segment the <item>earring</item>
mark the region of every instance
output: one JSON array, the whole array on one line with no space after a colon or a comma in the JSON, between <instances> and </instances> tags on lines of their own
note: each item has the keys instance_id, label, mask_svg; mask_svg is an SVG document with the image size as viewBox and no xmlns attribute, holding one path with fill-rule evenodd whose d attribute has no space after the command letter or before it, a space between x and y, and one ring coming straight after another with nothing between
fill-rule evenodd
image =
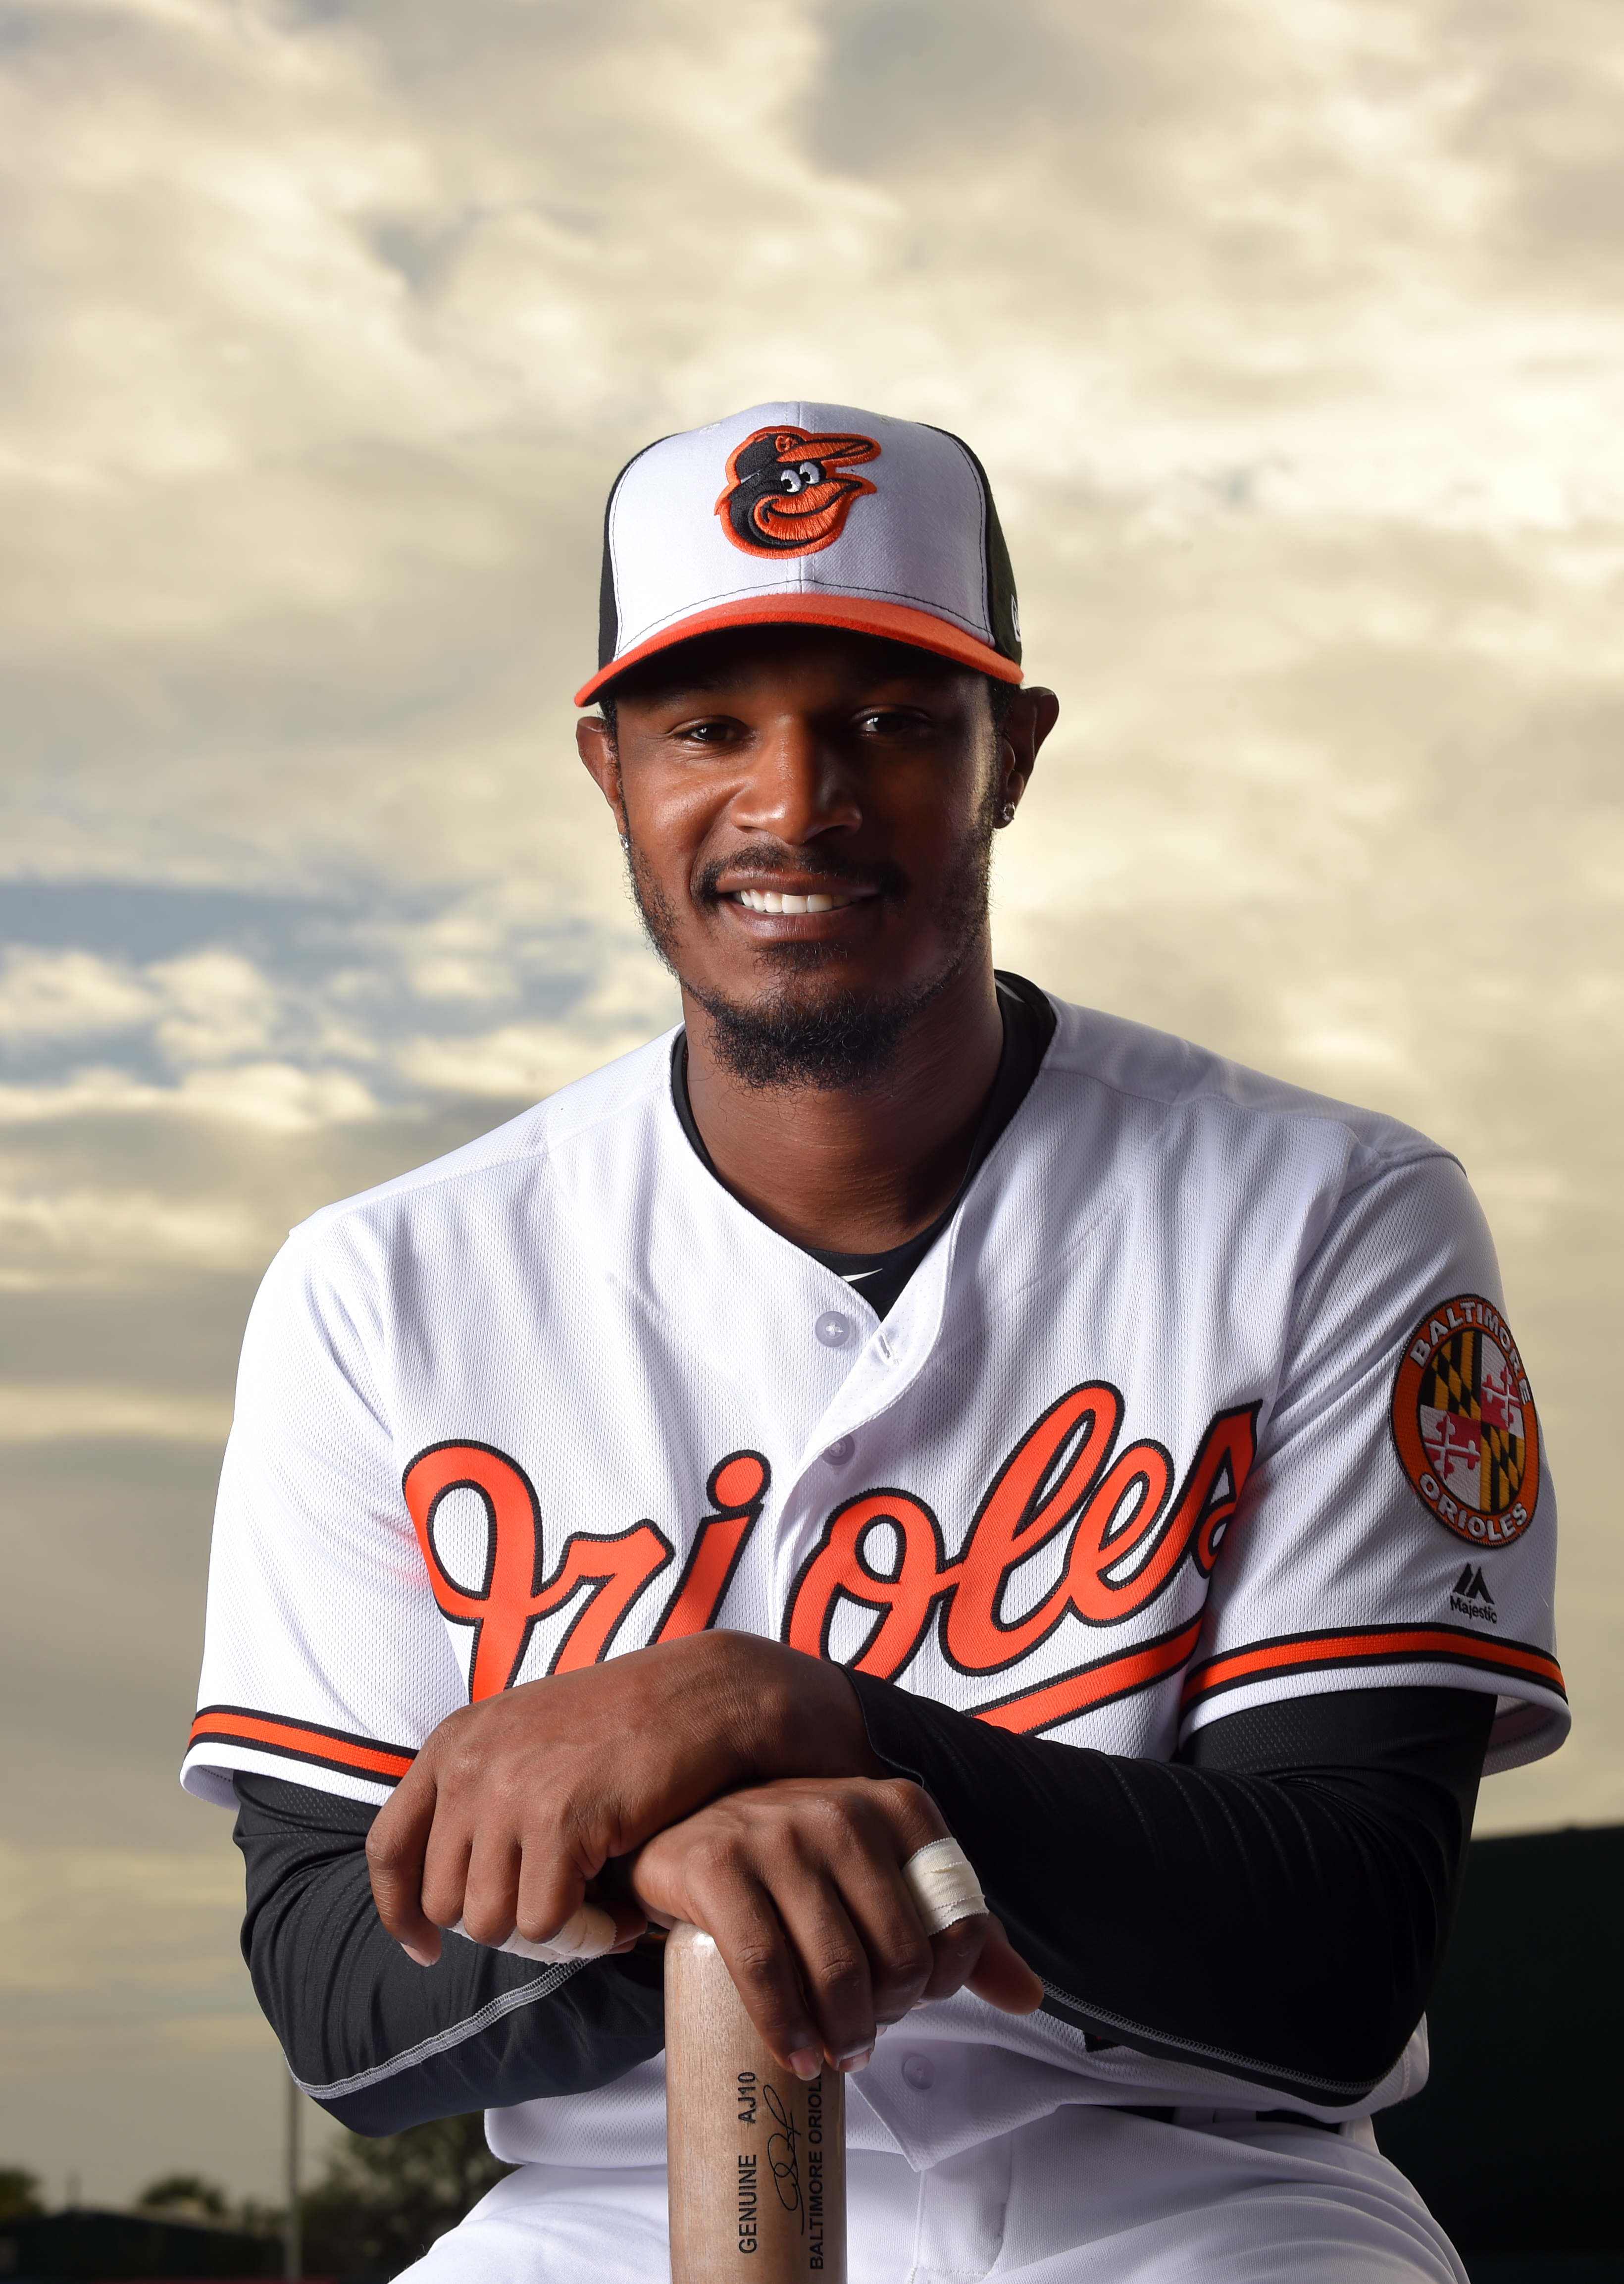
<instances>
[{"instance_id":1,"label":"earring","mask_svg":"<svg viewBox=\"0 0 1624 2284\"><path fill-rule=\"evenodd\" d=\"M622 833L618 837L622 850L627 850L629 847L629 836Z\"/></svg>"},{"instance_id":2,"label":"earring","mask_svg":"<svg viewBox=\"0 0 1624 2284\"><path fill-rule=\"evenodd\" d=\"M1006 826L1013 820L1016 812L1015 804L1011 802L1005 802L1000 812L999 820L1000 825Z\"/></svg>"}]
</instances>

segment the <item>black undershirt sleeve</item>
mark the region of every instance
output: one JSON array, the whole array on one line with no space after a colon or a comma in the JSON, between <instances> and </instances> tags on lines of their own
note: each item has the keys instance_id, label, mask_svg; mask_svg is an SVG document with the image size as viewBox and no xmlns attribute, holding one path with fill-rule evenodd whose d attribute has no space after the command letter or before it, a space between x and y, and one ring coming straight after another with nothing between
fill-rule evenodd
<instances>
[{"instance_id":1,"label":"black undershirt sleeve","mask_svg":"<svg viewBox=\"0 0 1624 2284\"><path fill-rule=\"evenodd\" d=\"M1355 2103L1388 2071L1423 2010L1451 1924L1494 1700L1474 1692L1386 1688L1291 1700L1210 1723L1170 1765L1010 1735L892 1685L854 1675L874 1750L891 1768L924 1784L975 1865L991 1905L1047 1986L1046 2009L1104 2043L1215 2067L1272 2092L1330 2107ZM378 2135L436 2116L588 2090L617 2078L663 2046L660 1959L652 1950L571 1969L540 1967L449 1936L438 1967L418 1969L386 1935L373 1910L363 1845L376 1810L296 1784L239 1772L237 1840L248 1868L243 1945L257 1994L301 2085L347 2126Z\"/></svg>"},{"instance_id":2,"label":"black undershirt sleeve","mask_svg":"<svg viewBox=\"0 0 1624 2284\"><path fill-rule=\"evenodd\" d=\"M385 1930L373 1905L364 1846L377 1808L307 1787L238 1771L233 1780L239 1808L234 1835L246 1864L246 1908L241 1942L259 2002L279 2038L294 2078L330 2113L357 2132L381 2136L437 2117L588 2090L613 2080L663 2049L662 1971L659 1954L646 1950L574 1968L520 1960L448 1932L437 1966L419 1968Z\"/></svg>"},{"instance_id":3,"label":"black undershirt sleeve","mask_svg":"<svg viewBox=\"0 0 1624 2284\"><path fill-rule=\"evenodd\" d=\"M1164 1764L1016 1736L885 1683L853 1675L875 1753L930 1792L976 1868L991 1906L1046 1986L1045 2009L1103 2042L1219 2069L1326 2108L1358 2103L1391 2069L1424 2010L1450 1933L1495 1701L1484 1693L1418 1686L1306 1696L1233 1714L1198 1730L1175 1762Z\"/></svg>"}]
</instances>

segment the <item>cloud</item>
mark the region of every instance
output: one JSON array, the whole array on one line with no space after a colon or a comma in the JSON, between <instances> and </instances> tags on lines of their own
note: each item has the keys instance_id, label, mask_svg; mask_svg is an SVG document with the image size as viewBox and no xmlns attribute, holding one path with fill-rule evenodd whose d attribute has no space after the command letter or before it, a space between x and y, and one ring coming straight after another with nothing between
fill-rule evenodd
<instances>
[{"instance_id":1,"label":"cloud","mask_svg":"<svg viewBox=\"0 0 1624 2284\"><path fill-rule=\"evenodd\" d=\"M278 1011L277 989L250 962L230 951L208 950L152 965L137 974L117 963L82 950L56 951L16 945L6 953L0 972L0 1040L13 1045L73 1041L151 1027L166 1060L175 1064L223 1061L264 1050L275 1033Z\"/></svg>"},{"instance_id":2,"label":"cloud","mask_svg":"<svg viewBox=\"0 0 1624 2284\"><path fill-rule=\"evenodd\" d=\"M230 1425L230 1408L218 1402L164 1389L98 1387L81 1379L55 1386L32 1381L9 1385L0 1381L0 1443L132 1436L165 1442L198 1443L215 1449L223 1445Z\"/></svg>"},{"instance_id":3,"label":"cloud","mask_svg":"<svg viewBox=\"0 0 1624 2284\"><path fill-rule=\"evenodd\" d=\"M46 952L18 946L7 950L0 968L0 1038L9 1043L72 1039L130 1029L152 1021L160 1005L149 987L120 966L85 951Z\"/></svg>"},{"instance_id":4,"label":"cloud","mask_svg":"<svg viewBox=\"0 0 1624 2284\"><path fill-rule=\"evenodd\" d=\"M86 1847L26 1850L0 1846L0 1993L82 1991L98 1986L196 1988L199 1948L219 1958L215 1930L238 1901L241 1873L228 1853L188 1858L169 1852ZM109 1898L119 1898L119 1911L109 1912Z\"/></svg>"},{"instance_id":5,"label":"cloud","mask_svg":"<svg viewBox=\"0 0 1624 2284\"><path fill-rule=\"evenodd\" d=\"M648 1034L641 1028L599 1032L588 1046L579 1033L556 1025L514 1024L470 1037L423 1039L405 1044L395 1058L398 1068L426 1089L511 1100L550 1093L615 1055L642 1044Z\"/></svg>"},{"instance_id":6,"label":"cloud","mask_svg":"<svg viewBox=\"0 0 1624 2284\"><path fill-rule=\"evenodd\" d=\"M162 1265L241 1266L262 1257L264 1249L253 1212L235 1199L200 1203L147 1190L113 1187L109 1168L97 1185L74 1191L51 1180L36 1189L19 1187L0 1200L0 1246L6 1263L0 1279L16 1292L86 1267L95 1281Z\"/></svg>"},{"instance_id":7,"label":"cloud","mask_svg":"<svg viewBox=\"0 0 1624 2284\"><path fill-rule=\"evenodd\" d=\"M675 1019L675 993L625 920L574 921L519 888L457 896L433 911L385 915L359 902L347 913L330 905L319 919L241 894L224 912L207 899L197 918L218 935L224 920L241 943L206 942L139 965L98 951L15 945L0 966L0 1070L8 1053L15 1077L0 1080L0 1130L99 1115L131 1118L176 1115L293 1134L377 1117L405 1101L465 1093L522 1100L566 1083ZM49 935L73 923L96 930L95 900L76 883L54 898L37 885L23 902L29 923ZM50 1206L28 1202L25 1219L74 1210L56 1182Z\"/></svg>"},{"instance_id":8,"label":"cloud","mask_svg":"<svg viewBox=\"0 0 1624 2284\"><path fill-rule=\"evenodd\" d=\"M175 1064L217 1063L261 1053L271 1044L277 1026L277 994L251 963L229 951L214 950L154 966L152 980L164 991L168 1007L155 1029L158 1043L168 1059Z\"/></svg>"}]
</instances>

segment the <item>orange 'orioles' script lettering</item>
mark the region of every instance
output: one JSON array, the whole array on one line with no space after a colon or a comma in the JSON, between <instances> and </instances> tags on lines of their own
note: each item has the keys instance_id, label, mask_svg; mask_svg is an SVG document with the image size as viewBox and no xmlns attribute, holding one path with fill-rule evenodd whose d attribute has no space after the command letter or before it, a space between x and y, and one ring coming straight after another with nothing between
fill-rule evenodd
<instances>
[{"instance_id":1,"label":"orange 'orioles' script lettering","mask_svg":"<svg viewBox=\"0 0 1624 2284\"><path fill-rule=\"evenodd\" d=\"M439 1607L447 1618L475 1628L470 1677L471 1702L493 1695L513 1685L537 1621L570 1600L584 1582L597 1582L551 1662L550 1671L568 1671L600 1661L638 1592L672 1558L670 1544L646 1521L613 1538L579 1534L568 1537L552 1576L544 1577L541 1514L531 1482L514 1460L486 1445L455 1442L432 1447L414 1459L403 1477L403 1489ZM485 1576L479 1590L462 1589L449 1576L434 1544L435 1514L445 1497L457 1489L475 1491L485 1506L488 1528Z\"/></svg>"},{"instance_id":2,"label":"orange 'orioles' script lettering","mask_svg":"<svg viewBox=\"0 0 1624 2284\"><path fill-rule=\"evenodd\" d=\"M973 1520L959 1560L947 1563L938 1521L922 1502L902 1491L868 1492L837 1509L794 1583L783 1639L809 1654L828 1655L831 1628L842 1599L878 1613L850 1663L881 1678L894 1678L917 1650L936 1605L943 1601L942 1647L958 1670L973 1675L1005 1670L1033 1652L1071 1611L1089 1625L1110 1626L1140 1613L1166 1589L1187 1557L1202 1576L1209 1575L1255 1456L1256 1404L1222 1412L1213 1419L1177 1496L1169 1502L1174 1462L1160 1443L1136 1442L1111 1459L1123 1410L1120 1392L1104 1381L1073 1388L1046 1412L1010 1454ZM982 1710L1003 1727L1021 1728L1027 1704L1042 1726L1175 1670L1193 1651L1199 1622L1164 1639L1044 1682L1039 1688ZM1062 1579L1035 1609L1013 1620L1003 1613L1013 1573L1065 1529L1072 1532ZM878 1525L890 1525L897 1552L884 1570L868 1559L867 1542Z\"/></svg>"},{"instance_id":3,"label":"orange 'orioles' script lettering","mask_svg":"<svg viewBox=\"0 0 1624 2284\"><path fill-rule=\"evenodd\" d=\"M469 1697L476 1701L513 1686L537 1621L563 1607L589 1582L592 1587L547 1668L550 1673L571 1671L602 1660L643 1589L670 1563L674 1549L648 1520L617 1536L571 1535L551 1575L546 1575L540 1508L533 1486L519 1463L490 1446L451 1441L420 1452L405 1472L403 1488L437 1604L447 1619L475 1628ZM711 1473L707 1491L714 1512L701 1521L691 1553L654 1639L671 1639L712 1625L760 1511L771 1475L767 1460L756 1451L730 1453ZM462 1588L450 1578L435 1544L434 1523L441 1500L457 1489L472 1490L483 1502L487 1522L485 1574L479 1588Z\"/></svg>"},{"instance_id":4,"label":"orange 'orioles' script lettering","mask_svg":"<svg viewBox=\"0 0 1624 2284\"><path fill-rule=\"evenodd\" d=\"M872 1612L872 1623L847 1662L862 1672L894 1679L910 1663L940 1609L942 1648L952 1665L970 1676L1007 1671L1038 1649L1070 1614L1094 1628L1112 1628L1147 1609L1188 1562L1207 1577L1256 1456L1256 1403L1214 1414L1177 1492L1172 1455L1151 1439L1116 1448L1124 1407L1120 1391L1104 1381L1076 1386L1050 1406L1011 1451L972 1519L958 1558L949 1563L937 1517L911 1492L871 1489L834 1509L790 1591L782 1634L792 1647L828 1658L832 1629L842 1603ZM402 1483L437 1604L448 1620L474 1628L469 1697L477 1701L515 1683L536 1623L589 1587L546 1670L564 1673L604 1659L636 1600L673 1560L672 1543L647 1519L615 1537L574 1533L547 1571L539 1503L527 1476L512 1459L480 1443L449 1442L427 1448L407 1468ZM685 1565L649 1639L668 1642L714 1625L767 1497L771 1468L759 1451L731 1452L710 1471L707 1500ZM1199 1613L1169 1631L1063 1670L978 1709L980 1718L1013 1732L1044 1729L1178 1672L1194 1653L1202 1626ZM451 1578L434 1539L440 1503L457 1489L478 1494L487 1519L484 1576L476 1588ZM1017 1573L1062 1534L1068 1533L1056 1584L1025 1613L1009 1614ZM883 1567L870 1553L883 1529L891 1550Z\"/></svg>"},{"instance_id":5,"label":"orange 'orioles' script lettering","mask_svg":"<svg viewBox=\"0 0 1624 2284\"><path fill-rule=\"evenodd\" d=\"M771 1472L762 1455L748 1451L732 1454L714 1468L707 1482L707 1497L714 1512L702 1521L691 1556L653 1639L664 1641L702 1631L713 1623L760 1512Z\"/></svg>"}]
</instances>

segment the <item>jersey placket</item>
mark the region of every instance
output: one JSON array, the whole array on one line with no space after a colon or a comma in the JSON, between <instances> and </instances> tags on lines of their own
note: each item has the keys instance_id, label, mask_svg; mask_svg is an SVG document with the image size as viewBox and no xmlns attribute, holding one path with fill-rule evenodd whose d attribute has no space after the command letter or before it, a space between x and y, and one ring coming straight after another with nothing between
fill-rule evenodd
<instances>
[{"instance_id":1,"label":"jersey placket","mask_svg":"<svg viewBox=\"0 0 1624 2284\"><path fill-rule=\"evenodd\" d=\"M906 1401L937 1346L956 1248L956 1222L919 1267L884 1325L877 1323L871 1310L855 1305L836 1274L808 1261L808 1267L841 1298L828 1314L853 1325L852 1345L861 1341L847 1376L839 1385L821 1416L797 1437L786 1434L784 1448L799 1452L793 1474L785 1476L772 1543L772 1589L776 1632L784 1627L796 1576L818 1538L831 1511L869 1480L863 1467L865 1432ZM863 1320L871 1330L862 1340Z\"/></svg>"}]
</instances>

